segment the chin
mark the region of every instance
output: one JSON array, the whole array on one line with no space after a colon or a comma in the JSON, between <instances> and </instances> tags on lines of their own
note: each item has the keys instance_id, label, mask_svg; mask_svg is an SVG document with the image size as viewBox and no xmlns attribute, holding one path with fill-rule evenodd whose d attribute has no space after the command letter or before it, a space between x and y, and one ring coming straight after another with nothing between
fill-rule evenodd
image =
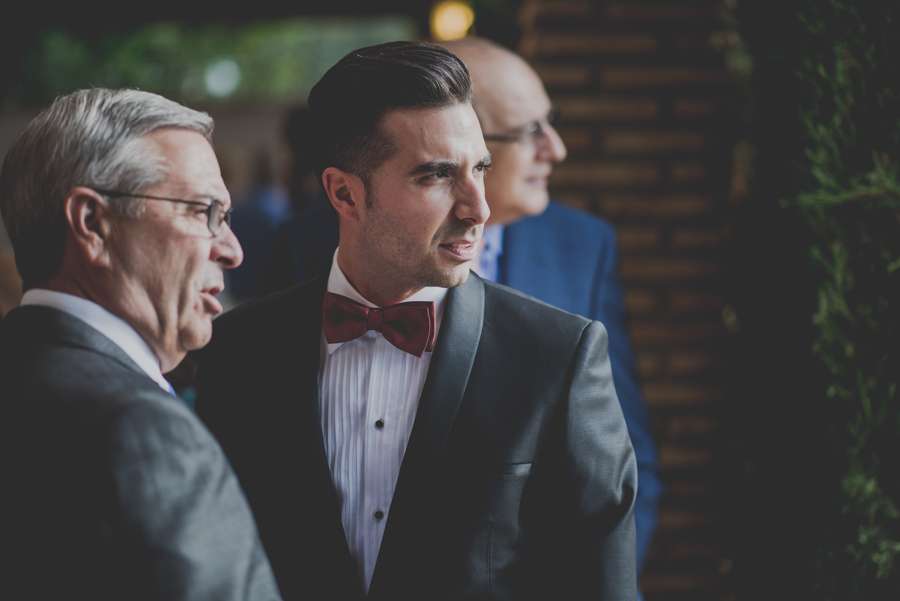
<instances>
[{"instance_id":1,"label":"chin","mask_svg":"<svg viewBox=\"0 0 900 601\"><path fill-rule=\"evenodd\" d=\"M425 286L432 287L452 288L462 285L467 279L469 275L471 262L465 262L464 264L456 265L452 267L442 270L434 275Z\"/></svg>"}]
</instances>

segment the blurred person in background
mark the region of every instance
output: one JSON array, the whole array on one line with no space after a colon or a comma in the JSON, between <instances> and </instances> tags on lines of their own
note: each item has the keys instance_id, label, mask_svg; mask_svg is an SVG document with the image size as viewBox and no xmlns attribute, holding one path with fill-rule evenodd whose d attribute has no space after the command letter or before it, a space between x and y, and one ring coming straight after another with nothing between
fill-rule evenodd
<instances>
[{"instance_id":1,"label":"blurred person in background","mask_svg":"<svg viewBox=\"0 0 900 601\"><path fill-rule=\"evenodd\" d=\"M59 98L28 125L7 154L0 178L0 207L26 291L21 304L0 323L0 381L3 387L3 418L0 422L0 459L4 481L0 515L0 544L4 549L0 580L10 599L69 599L266 600L281 598L244 494L218 442L174 394L163 374L176 366L188 351L205 346L212 334L212 318L223 310L215 297L223 288L223 271L241 264L242 251L228 224L231 202L210 143L213 125L210 117L148 92L93 89Z\"/></svg>"},{"instance_id":2,"label":"blurred person in background","mask_svg":"<svg viewBox=\"0 0 900 601\"><path fill-rule=\"evenodd\" d=\"M638 462L639 487L635 509L638 567L643 566L658 520L658 500L664 490L659 477L651 419L641 396L627 327L622 288L618 275L618 250L613 226L600 218L564 206L549 199L547 183L554 164L565 160L567 150L552 124L555 113L539 76L521 57L483 38L469 38L442 44L464 60L473 79L473 105L492 156L491 170L485 179L485 194L490 210L478 258L471 265L484 279L499 282L563 309L603 323L607 327L615 386ZM280 229L267 276L268 292L279 290L326 273L338 241L337 215L331 206L323 203L291 219Z\"/></svg>"}]
</instances>

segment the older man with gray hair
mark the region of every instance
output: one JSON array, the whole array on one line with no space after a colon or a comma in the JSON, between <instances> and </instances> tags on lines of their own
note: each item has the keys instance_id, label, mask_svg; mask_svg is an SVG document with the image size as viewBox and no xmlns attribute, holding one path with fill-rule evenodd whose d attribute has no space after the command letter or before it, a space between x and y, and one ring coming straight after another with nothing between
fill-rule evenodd
<instances>
[{"instance_id":1,"label":"older man with gray hair","mask_svg":"<svg viewBox=\"0 0 900 601\"><path fill-rule=\"evenodd\" d=\"M213 123L210 117L148 92L99 90L81 91L57 100L29 124L9 151L0 176L0 205L26 291L20 308L11 311L0 326L0 376L4 397L0 434L3 483L0 535L5 559L0 570L0 588L17 599L277 599L279 594L245 497L218 443L173 393L163 374L176 366L188 351L204 346L211 338L212 318L223 310L215 296L222 290L224 269L240 265L243 253L228 224L231 202L210 143Z\"/></svg>"}]
</instances>

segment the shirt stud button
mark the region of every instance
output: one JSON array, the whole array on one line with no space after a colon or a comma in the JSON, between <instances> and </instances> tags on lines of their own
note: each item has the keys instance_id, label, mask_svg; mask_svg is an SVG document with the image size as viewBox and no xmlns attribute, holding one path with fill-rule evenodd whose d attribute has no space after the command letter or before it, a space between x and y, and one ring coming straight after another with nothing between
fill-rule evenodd
<instances>
[{"instance_id":1,"label":"shirt stud button","mask_svg":"<svg viewBox=\"0 0 900 601\"><path fill-rule=\"evenodd\" d=\"M384 518L384 514L382 510L377 510L374 512L374 516L376 520L381 520Z\"/></svg>"},{"instance_id":2,"label":"shirt stud button","mask_svg":"<svg viewBox=\"0 0 900 601\"><path fill-rule=\"evenodd\" d=\"M379 430L384 428L384 420L380 419L379 419L377 420L376 420L374 425L376 429L380 429Z\"/></svg>"}]
</instances>

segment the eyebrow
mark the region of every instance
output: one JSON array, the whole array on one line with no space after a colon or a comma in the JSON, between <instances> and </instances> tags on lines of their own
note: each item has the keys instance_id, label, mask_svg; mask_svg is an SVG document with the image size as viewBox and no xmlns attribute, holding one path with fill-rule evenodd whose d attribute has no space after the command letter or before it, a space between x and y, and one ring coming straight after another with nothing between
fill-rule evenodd
<instances>
[{"instance_id":1,"label":"eyebrow","mask_svg":"<svg viewBox=\"0 0 900 601\"><path fill-rule=\"evenodd\" d=\"M442 171L446 171L458 169L460 165L457 163L450 161L439 161L431 161L421 164L410 171L409 175L417 175Z\"/></svg>"},{"instance_id":2,"label":"eyebrow","mask_svg":"<svg viewBox=\"0 0 900 601\"><path fill-rule=\"evenodd\" d=\"M441 171L451 171L459 168L461 164L450 161L431 161L421 164L409 172L411 176L419 175L427 173L433 173ZM492 159L489 152L478 164L477 166L483 167L491 164Z\"/></svg>"}]
</instances>

